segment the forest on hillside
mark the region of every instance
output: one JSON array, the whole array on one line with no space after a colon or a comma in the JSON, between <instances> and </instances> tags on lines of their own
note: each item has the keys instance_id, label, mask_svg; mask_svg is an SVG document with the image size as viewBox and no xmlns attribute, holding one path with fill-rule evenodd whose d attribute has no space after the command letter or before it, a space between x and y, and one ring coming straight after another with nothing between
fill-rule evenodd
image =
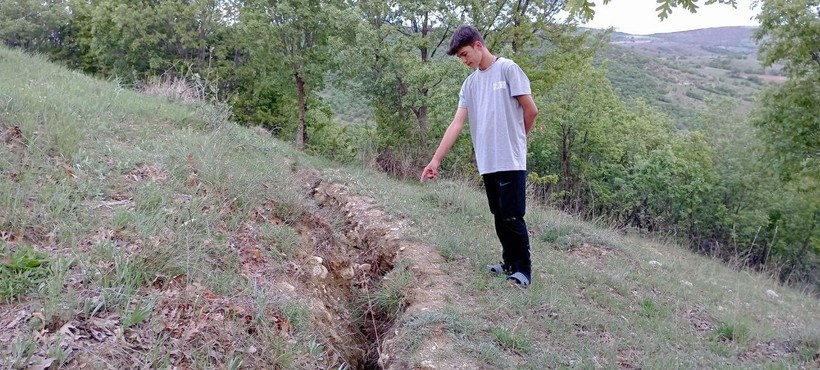
<instances>
[{"instance_id":1,"label":"forest on hillside","mask_svg":"<svg viewBox=\"0 0 820 370\"><path fill-rule=\"evenodd\" d=\"M516 61L529 75L540 115L529 140L529 189L537 201L620 227L675 237L694 249L741 266L769 271L784 281L820 292L820 49L820 3L816 0L760 0L760 27L754 32L761 69L777 65L785 83L737 86L739 100L707 98L730 91L719 83L669 94L663 81L625 60L646 58L613 53L609 45L611 33L579 30L577 22L592 15L589 1L548 0L527 2L502 0L479 1L235 0L0 0L0 40L7 46L45 55L69 68L153 93L171 92L168 99L197 98L227 107L236 123L262 127L302 149L343 163L362 162L404 178L415 178L435 148L455 109L458 89L470 71L445 53L452 32L459 24L471 23L484 33L490 50ZM469 136L463 134L443 165L447 176L478 183ZM664 4L685 7L698 1L666 0ZM682 111L685 101L698 103Z\"/></svg>"}]
</instances>

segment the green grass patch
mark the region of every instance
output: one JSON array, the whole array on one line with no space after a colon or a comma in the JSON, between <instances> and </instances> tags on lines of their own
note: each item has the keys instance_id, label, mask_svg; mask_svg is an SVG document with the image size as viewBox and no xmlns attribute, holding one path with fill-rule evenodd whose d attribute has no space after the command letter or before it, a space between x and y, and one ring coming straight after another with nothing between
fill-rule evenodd
<instances>
[{"instance_id":1,"label":"green grass patch","mask_svg":"<svg viewBox=\"0 0 820 370\"><path fill-rule=\"evenodd\" d=\"M297 231L291 227L285 224L274 224L266 223L259 228L259 232L261 240L266 246L272 250L275 257L281 260L294 255L298 248L300 241Z\"/></svg>"},{"instance_id":2,"label":"green grass patch","mask_svg":"<svg viewBox=\"0 0 820 370\"><path fill-rule=\"evenodd\" d=\"M640 303L643 315L649 318L655 318L661 316L661 308L658 303L656 303L654 299L650 298L643 298Z\"/></svg>"},{"instance_id":3,"label":"green grass patch","mask_svg":"<svg viewBox=\"0 0 820 370\"><path fill-rule=\"evenodd\" d=\"M39 252L29 246L24 246L12 252L5 243L0 242L0 300L6 301L20 298L35 289L48 278L51 272L49 268L49 258L45 253Z\"/></svg>"},{"instance_id":4,"label":"green grass patch","mask_svg":"<svg viewBox=\"0 0 820 370\"><path fill-rule=\"evenodd\" d=\"M502 349L528 354L532 351L532 346L529 340L528 340L520 333L507 328L491 328L490 333L493 339Z\"/></svg>"},{"instance_id":5,"label":"green grass patch","mask_svg":"<svg viewBox=\"0 0 820 370\"><path fill-rule=\"evenodd\" d=\"M732 341L733 342L744 343L748 341L750 333L748 327L742 324L736 324L724 322L719 322L714 331L714 337L718 340Z\"/></svg>"},{"instance_id":6,"label":"green grass patch","mask_svg":"<svg viewBox=\"0 0 820 370\"><path fill-rule=\"evenodd\" d=\"M375 288L368 288L360 293L361 302L358 306L384 316L385 319L392 320L396 319L405 308L407 303L406 296L407 289L413 283L413 276L408 269L408 265L407 261L399 261L390 272L389 274L385 276Z\"/></svg>"}]
</instances>

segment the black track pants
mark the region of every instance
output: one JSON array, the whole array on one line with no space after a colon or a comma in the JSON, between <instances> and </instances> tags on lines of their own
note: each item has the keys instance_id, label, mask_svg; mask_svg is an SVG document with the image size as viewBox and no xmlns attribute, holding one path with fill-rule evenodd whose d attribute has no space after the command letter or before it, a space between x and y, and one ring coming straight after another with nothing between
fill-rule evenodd
<instances>
[{"instance_id":1,"label":"black track pants","mask_svg":"<svg viewBox=\"0 0 820 370\"><path fill-rule=\"evenodd\" d=\"M522 272L527 278L531 278L531 265L528 230L524 219L526 204L526 171L504 171L482 175L484 182L490 209L494 217L496 231L502 246L502 256L504 265L508 266L511 272Z\"/></svg>"}]
</instances>

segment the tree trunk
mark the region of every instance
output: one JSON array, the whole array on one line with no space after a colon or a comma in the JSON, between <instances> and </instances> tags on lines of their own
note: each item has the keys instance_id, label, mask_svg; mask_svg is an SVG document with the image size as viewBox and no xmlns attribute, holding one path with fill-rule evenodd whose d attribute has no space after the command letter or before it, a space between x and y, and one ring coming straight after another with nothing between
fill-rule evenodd
<instances>
[{"instance_id":1,"label":"tree trunk","mask_svg":"<svg viewBox=\"0 0 820 370\"><path fill-rule=\"evenodd\" d=\"M522 49L523 41L523 34L520 28L523 20L528 22L531 21L526 19L527 15L527 11L530 4L530 0L518 0L514 10L513 20L513 24L512 49L514 54L516 54Z\"/></svg>"},{"instance_id":2,"label":"tree trunk","mask_svg":"<svg viewBox=\"0 0 820 370\"><path fill-rule=\"evenodd\" d=\"M561 163L563 175L562 182L562 190L570 190L572 185L571 178L570 158L571 156L570 151L571 129L562 125L561 146Z\"/></svg>"},{"instance_id":3,"label":"tree trunk","mask_svg":"<svg viewBox=\"0 0 820 370\"><path fill-rule=\"evenodd\" d=\"M812 227L810 228L801 244L802 244L800 251L797 255L796 261L801 268L801 272L805 271L806 262L805 260L805 256L808 250L812 237L811 237L814 231L818 224L817 222L820 215L820 211L814 211L811 223Z\"/></svg>"},{"instance_id":4,"label":"tree trunk","mask_svg":"<svg viewBox=\"0 0 820 370\"><path fill-rule=\"evenodd\" d=\"M294 75L296 81L298 96L298 124L296 142L297 150L304 150L307 142L307 134L305 118L305 84L304 79L301 75L300 70L297 66L296 72L295 70Z\"/></svg>"},{"instance_id":5,"label":"tree trunk","mask_svg":"<svg viewBox=\"0 0 820 370\"><path fill-rule=\"evenodd\" d=\"M428 120L428 109L426 105L423 105L414 111L417 119L420 132L420 140L422 148L426 147L427 143L427 138L428 130L427 126Z\"/></svg>"},{"instance_id":6,"label":"tree trunk","mask_svg":"<svg viewBox=\"0 0 820 370\"><path fill-rule=\"evenodd\" d=\"M421 148L426 148L427 144L427 138L428 130L427 126L428 120L428 108L426 104L426 98L428 94L428 87L419 89L419 93L425 98L420 106L414 110L418 123L420 134L420 140ZM421 37L427 39L430 29L429 12L425 12L422 22L422 26L420 31ZM427 63L430 61L429 50L425 45L420 48L421 63Z\"/></svg>"}]
</instances>

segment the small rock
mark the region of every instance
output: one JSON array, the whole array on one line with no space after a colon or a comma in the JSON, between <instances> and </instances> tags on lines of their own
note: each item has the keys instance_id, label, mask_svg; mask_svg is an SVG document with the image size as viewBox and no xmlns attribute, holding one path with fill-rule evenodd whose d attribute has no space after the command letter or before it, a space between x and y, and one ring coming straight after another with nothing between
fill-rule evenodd
<instances>
[{"instance_id":1,"label":"small rock","mask_svg":"<svg viewBox=\"0 0 820 370\"><path fill-rule=\"evenodd\" d=\"M321 265L323 261L323 260L321 257L317 256L312 256L308 261L309 264L314 265Z\"/></svg>"},{"instance_id":2,"label":"small rock","mask_svg":"<svg viewBox=\"0 0 820 370\"><path fill-rule=\"evenodd\" d=\"M322 279L322 280L326 278L328 273L328 272L327 268L322 265L315 265L312 270L312 276L315 278Z\"/></svg>"},{"instance_id":3,"label":"small rock","mask_svg":"<svg viewBox=\"0 0 820 370\"><path fill-rule=\"evenodd\" d=\"M279 283L280 288L281 288L284 290L291 292L295 291L295 287L290 284L285 282L280 282L282 283Z\"/></svg>"},{"instance_id":4,"label":"small rock","mask_svg":"<svg viewBox=\"0 0 820 370\"><path fill-rule=\"evenodd\" d=\"M771 298L779 298L779 295L773 290L770 289L766 291L766 294Z\"/></svg>"},{"instance_id":5,"label":"small rock","mask_svg":"<svg viewBox=\"0 0 820 370\"><path fill-rule=\"evenodd\" d=\"M248 348L248 353L251 354L253 354L257 352L258 351L256 347L252 345Z\"/></svg>"},{"instance_id":6,"label":"small rock","mask_svg":"<svg viewBox=\"0 0 820 370\"><path fill-rule=\"evenodd\" d=\"M342 269L341 274L342 278L349 280L353 278L355 274L353 267L349 267Z\"/></svg>"},{"instance_id":7,"label":"small rock","mask_svg":"<svg viewBox=\"0 0 820 370\"><path fill-rule=\"evenodd\" d=\"M365 263L365 264L358 265L358 268L363 271L370 271L371 267L371 264L369 264Z\"/></svg>"},{"instance_id":8,"label":"small rock","mask_svg":"<svg viewBox=\"0 0 820 370\"><path fill-rule=\"evenodd\" d=\"M649 265L653 267L658 268L662 266L662 264L660 262L653 260L649 262Z\"/></svg>"},{"instance_id":9,"label":"small rock","mask_svg":"<svg viewBox=\"0 0 820 370\"><path fill-rule=\"evenodd\" d=\"M686 280L682 280L681 283L686 286L691 287L693 287L693 283L690 282Z\"/></svg>"}]
</instances>

